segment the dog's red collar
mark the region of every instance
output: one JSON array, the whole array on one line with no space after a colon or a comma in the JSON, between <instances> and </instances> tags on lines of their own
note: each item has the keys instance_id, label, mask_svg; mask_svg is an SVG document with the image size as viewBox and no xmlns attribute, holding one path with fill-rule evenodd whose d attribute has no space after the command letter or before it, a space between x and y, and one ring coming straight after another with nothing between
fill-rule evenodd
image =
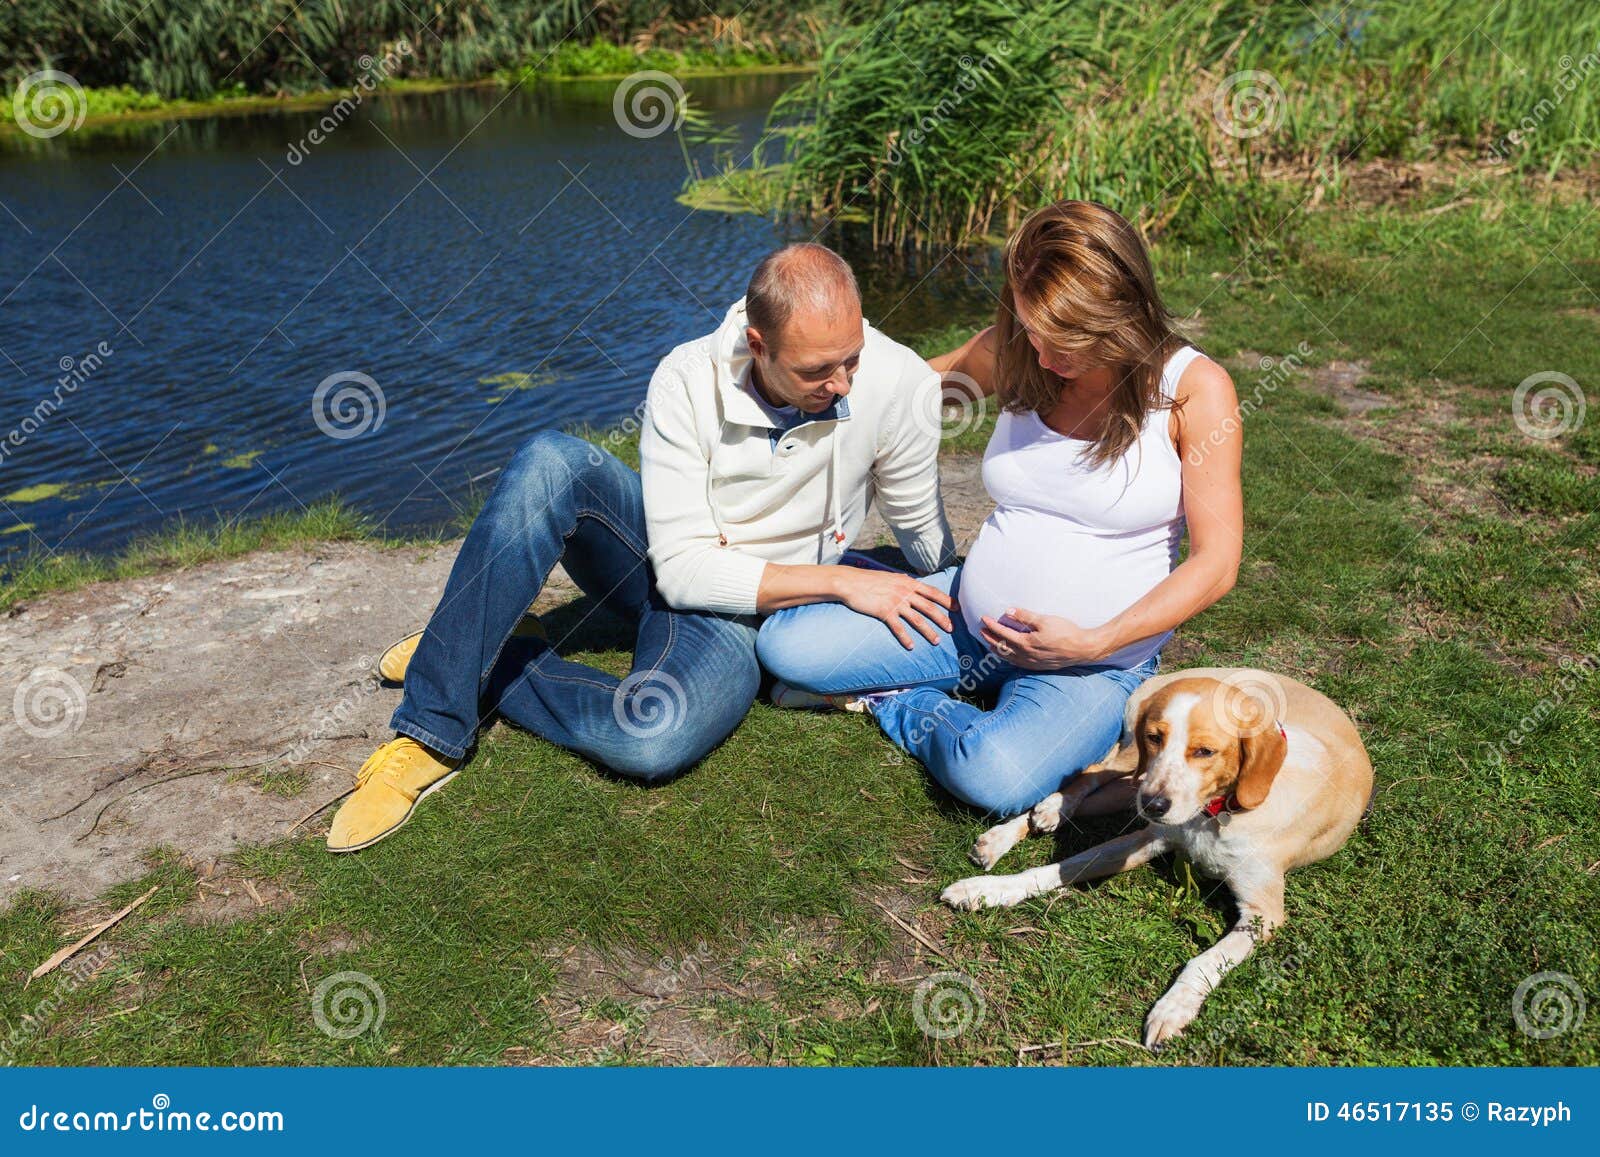
<instances>
[{"instance_id":1,"label":"dog's red collar","mask_svg":"<svg viewBox=\"0 0 1600 1157\"><path fill-rule=\"evenodd\" d=\"M1223 813L1232 814L1244 810L1238 803L1236 795L1232 792L1212 798L1204 807L1203 812L1206 816L1213 818ZM1275 723L1280 734L1287 742L1287 733L1280 720Z\"/></svg>"}]
</instances>

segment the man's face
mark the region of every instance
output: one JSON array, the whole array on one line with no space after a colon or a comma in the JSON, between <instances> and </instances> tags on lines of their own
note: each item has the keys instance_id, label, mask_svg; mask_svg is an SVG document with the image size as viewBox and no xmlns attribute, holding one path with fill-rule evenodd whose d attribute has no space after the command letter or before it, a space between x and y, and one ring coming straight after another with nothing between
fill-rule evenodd
<instances>
[{"instance_id":1,"label":"man's face","mask_svg":"<svg viewBox=\"0 0 1600 1157\"><path fill-rule=\"evenodd\" d=\"M858 305L830 314L802 311L792 315L774 341L753 327L747 328L747 340L755 362L759 385L770 401L780 405L793 405L809 415L826 410L836 398L848 395L863 347L863 319Z\"/></svg>"}]
</instances>

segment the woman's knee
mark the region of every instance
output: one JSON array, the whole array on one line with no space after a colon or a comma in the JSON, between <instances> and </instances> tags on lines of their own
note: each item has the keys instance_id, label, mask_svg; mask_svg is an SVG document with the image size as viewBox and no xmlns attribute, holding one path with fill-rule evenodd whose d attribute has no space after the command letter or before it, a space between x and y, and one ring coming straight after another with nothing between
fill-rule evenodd
<instances>
[{"instance_id":1,"label":"woman's knee","mask_svg":"<svg viewBox=\"0 0 1600 1157\"><path fill-rule=\"evenodd\" d=\"M841 654L830 641L839 633L829 624L831 605L815 604L780 611L767 618L759 628L755 649L761 666L775 678L791 686L810 691L828 691L820 685L839 670ZM847 608L836 608L852 615Z\"/></svg>"},{"instance_id":2,"label":"woman's knee","mask_svg":"<svg viewBox=\"0 0 1600 1157\"><path fill-rule=\"evenodd\" d=\"M985 815L1008 816L1022 813L1059 788L1070 772L1057 761L979 732L973 732L934 752L928 770L951 794Z\"/></svg>"},{"instance_id":3,"label":"woman's knee","mask_svg":"<svg viewBox=\"0 0 1600 1157\"><path fill-rule=\"evenodd\" d=\"M758 631L756 645L757 657L762 667L776 678L788 682L796 670L796 664L802 661L803 655L798 645L800 633L795 629L794 615L788 610L775 612L763 621Z\"/></svg>"},{"instance_id":4,"label":"woman's knee","mask_svg":"<svg viewBox=\"0 0 1600 1157\"><path fill-rule=\"evenodd\" d=\"M681 775L704 757L704 752L686 757L680 752L662 745L643 743L629 743L607 755L606 765L614 772L649 786L663 784Z\"/></svg>"}]
</instances>

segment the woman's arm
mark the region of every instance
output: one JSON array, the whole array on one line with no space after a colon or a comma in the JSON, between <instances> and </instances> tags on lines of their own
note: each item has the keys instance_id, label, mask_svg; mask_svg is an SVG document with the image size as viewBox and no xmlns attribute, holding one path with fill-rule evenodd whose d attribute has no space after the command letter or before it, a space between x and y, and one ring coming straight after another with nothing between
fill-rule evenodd
<instances>
[{"instance_id":1,"label":"woman's arm","mask_svg":"<svg viewBox=\"0 0 1600 1157\"><path fill-rule=\"evenodd\" d=\"M1010 611L1010 616L1034 630L1020 633L986 617L984 636L991 646L1007 644L1002 656L1019 667L1047 670L1101 659L1136 641L1176 628L1224 596L1234 586L1242 554L1243 522L1241 470L1243 436L1238 404L1231 377L1219 366L1205 358L1194 362L1181 377L1177 393L1184 405L1178 416L1183 495L1190 543L1188 557L1145 596L1100 627L1084 628L1057 616L1036 615L1023 608Z\"/></svg>"},{"instance_id":2,"label":"woman's arm","mask_svg":"<svg viewBox=\"0 0 1600 1157\"><path fill-rule=\"evenodd\" d=\"M945 394L946 400L960 400L954 394L973 398L992 395L995 391L997 356L994 325L975 334L960 346L944 354L928 359L928 364L944 377Z\"/></svg>"}]
</instances>

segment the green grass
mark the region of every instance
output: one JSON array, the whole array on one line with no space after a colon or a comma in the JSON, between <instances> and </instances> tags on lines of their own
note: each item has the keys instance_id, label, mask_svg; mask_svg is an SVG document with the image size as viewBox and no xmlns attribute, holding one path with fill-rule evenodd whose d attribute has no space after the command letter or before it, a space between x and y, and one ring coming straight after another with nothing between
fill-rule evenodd
<instances>
[{"instance_id":1,"label":"green grass","mask_svg":"<svg viewBox=\"0 0 1600 1157\"><path fill-rule=\"evenodd\" d=\"M762 47L717 46L691 47L678 50L659 48L638 49L597 38L587 43L566 41L551 52L537 55L521 65L501 70L495 76L504 83L523 83L534 79L551 80L608 78L623 77L642 70L649 70L684 76L715 74L756 69L765 70L798 63L793 54Z\"/></svg>"},{"instance_id":2,"label":"green grass","mask_svg":"<svg viewBox=\"0 0 1600 1157\"><path fill-rule=\"evenodd\" d=\"M135 103L157 98L196 101L235 91L267 96L350 87L366 64L405 44L399 75L469 81L542 60L562 75L606 73L639 54L617 45L646 44L640 67L658 67L663 61L693 68L735 68L814 55L817 20L835 18L826 0L800 6L739 0L610 0L601 6L570 0L462 0L425 7L403 0L13 0L0 10L0 86L9 94L23 78L46 68L65 72L106 100L120 92ZM873 5L847 0L840 7L859 10Z\"/></svg>"},{"instance_id":3,"label":"green grass","mask_svg":"<svg viewBox=\"0 0 1600 1157\"><path fill-rule=\"evenodd\" d=\"M1244 241L1295 257L1298 231L1273 228L1287 207L1313 196L1334 201L1346 191L1353 169L1374 161L1504 167L1541 178L1592 167L1600 131L1600 98L1590 76L1600 68L1600 10L1589 8L1558 23L1534 0L1455 4L1439 0L1378 0L1340 7L1230 0L1195 5L1155 0L1055 0L1022 6L994 0L900 6L877 18L830 30L815 76L784 95L773 113L773 128L790 164L773 179L789 212L807 219L867 221L875 243L937 248L974 243L1010 231L1023 211L1065 196L1104 202L1150 230L1212 246Z\"/></svg>"},{"instance_id":4,"label":"green grass","mask_svg":"<svg viewBox=\"0 0 1600 1157\"><path fill-rule=\"evenodd\" d=\"M1556 970L1600 992L1600 834L1595 827L1600 696L1593 422L1548 443L1526 437L1511 418L1511 390L1531 373L1556 369L1589 386L1600 381L1600 347L1586 312L1600 292L1600 251L1584 207L1522 200L1501 212L1320 214L1304 223L1313 260L1247 273L1231 251L1163 245L1156 255L1172 303L1203 326L1202 345L1234 366L1241 396L1261 399L1247 423L1245 556L1237 589L1178 631L1169 664L1259 664L1313 681L1356 718L1378 771L1377 805L1343 852L1289 877L1287 928L1221 985L1187 1035L1157 1059L1123 1044L1184 961L1215 940L1231 915L1224 892L1166 863L999 913L953 914L935 905L938 888L973 871L964 854L984 823L942 797L861 718L754 710L736 734L689 776L655 791L607 778L578 758L501 725L485 735L474 764L398 836L354 857L329 857L312 837L242 852L227 869L281 898L242 921L197 923L205 893L194 867L158 853L148 876L103 898L112 907L161 882L156 898L104 939L114 956L89 980L60 975L22 988L25 972L69 939L68 914L44 895L26 894L0 916L0 1019L19 1063L490 1063L539 1057L598 1063L694 1058L651 1036L666 1007L706 1040L724 1038L752 1060L791 1063L1499 1064L1600 1063L1596 1023L1540 1042L1513 1026L1511 995L1529 974ZM712 977L663 1002L616 984L578 991L560 955L577 946L616 962L708 960ZM382 1029L342 1041L318 1031L310 1011L317 983L341 971L361 971L383 988ZM916 983L939 970L966 973L984 994L982 1021L949 1041L925 1037L911 1014ZM1281 359L1304 344L1306 368L1363 359L1388 406L1351 420L1307 377L1259 369L1257 354ZM1107 819L1019 849L1008 866L1035 865L1113 834L1122 821ZM597 616L571 639L573 653L620 672L627 639ZM938 334L897 334L931 353L987 319L970 316ZM883 910L913 922L944 951L932 957ZM562 633L583 616L583 605L556 612Z\"/></svg>"},{"instance_id":5,"label":"green grass","mask_svg":"<svg viewBox=\"0 0 1600 1157\"><path fill-rule=\"evenodd\" d=\"M24 549L0 556L0 612L50 591L74 589L93 582L135 577L187 567L264 549L280 549L315 542L381 539L372 526L357 512L335 497L292 513L273 514L246 521L217 524L182 521L137 541L114 557Z\"/></svg>"}]
</instances>

